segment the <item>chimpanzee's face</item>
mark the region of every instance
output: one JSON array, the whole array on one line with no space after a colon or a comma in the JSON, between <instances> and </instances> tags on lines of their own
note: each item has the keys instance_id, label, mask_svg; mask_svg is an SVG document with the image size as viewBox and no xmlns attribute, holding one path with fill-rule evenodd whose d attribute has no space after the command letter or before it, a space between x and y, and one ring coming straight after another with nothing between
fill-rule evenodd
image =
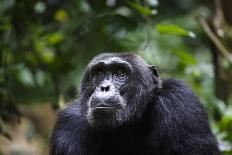
<instances>
[{"instance_id":1,"label":"chimpanzee's face","mask_svg":"<svg viewBox=\"0 0 232 155\"><path fill-rule=\"evenodd\" d=\"M143 70L143 68L148 66L147 64L140 62L141 64L134 66L134 64L121 57L106 57L99 60L93 59L90 63L86 72L85 78L82 83L84 86L89 88L83 88L88 94L86 102L88 108L86 116L90 124L94 126L109 126L113 127L121 125L129 120L136 112L140 105L140 100L142 100L148 90L143 82L145 77L140 72L145 72L149 70ZM152 81L150 77L146 77L148 80ZM138 67L142 67L139 70Z\"/></svg>"}]
</instances>

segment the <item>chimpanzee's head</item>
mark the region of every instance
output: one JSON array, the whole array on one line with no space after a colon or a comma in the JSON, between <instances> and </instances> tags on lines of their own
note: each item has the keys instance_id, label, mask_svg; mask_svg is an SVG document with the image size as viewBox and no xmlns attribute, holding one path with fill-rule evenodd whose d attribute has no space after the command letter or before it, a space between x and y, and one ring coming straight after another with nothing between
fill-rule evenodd
<instances>
[{"instance_id":1,"label":"chimpanzee's head","mask_svg":"<svg viewBox=\"0 0 232 155\"><path fill-rule=\"evenodd\" d=\"M147 108L147 105L152 101L153 90L157 88L159 80L155 68L149 65L142 59L138 56L130 54L118 54L108 53L99 55L92 60L87 67L81 86L81 103L87 105L86 116L89 123L93 126L97 126L116 127L122 125L126 122L134 122L134 120L138 121L143 115Z\"/></svg>"}]
</instances>

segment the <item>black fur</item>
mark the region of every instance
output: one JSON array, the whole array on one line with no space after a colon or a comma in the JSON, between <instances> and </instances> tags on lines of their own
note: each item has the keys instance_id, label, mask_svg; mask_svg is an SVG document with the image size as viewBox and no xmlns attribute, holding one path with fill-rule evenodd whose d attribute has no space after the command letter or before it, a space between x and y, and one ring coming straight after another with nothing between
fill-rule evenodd
<instances>
[{"instance_id":1,"label":"black fur","mask_svg":"<svg viewBox=\"0 0 232 155\"><path fill-rule=\"evenodd\" d=\"M137 155L219 155L220 153L215 138L210 129L208 122L207 114L196 96L189 87L180 81L174 80L165 80L161 81L156 73L139 57L129 54L103 54L93 59L92 63L110 57L118 57L130 63L134 70L133 76L131 76L129 85L125 88L128 107L128 112L124 119L126 119L124 123L112 128L99 127L95 127L89 124L86 117L86 113L88 109L86 102L91 94L88 82L88 76L89 68L87 67L85 75L82 82L81 91L81 97L74 103L58 114L58 118L51 138L51 147L50 154L53 155Z\"/></svg>"}]
</instances>

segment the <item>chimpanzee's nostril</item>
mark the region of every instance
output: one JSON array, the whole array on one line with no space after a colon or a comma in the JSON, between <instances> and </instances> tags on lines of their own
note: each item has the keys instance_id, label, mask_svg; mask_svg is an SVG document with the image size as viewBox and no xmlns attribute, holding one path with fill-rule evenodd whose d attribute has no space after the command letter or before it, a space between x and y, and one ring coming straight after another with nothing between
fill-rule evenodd
<instances>
[{"instance_id":1,"label":"chimpanzee's nostril","mask_svg":"<svg viewBox=\"0 0 232 155\"><path fill-rule=\"evenodd\" d=\"M106 92L109 91L110 87L109 85L107 86L101 86L101 91L105 92L104 91Z\"/></svg>"}]
</instances>

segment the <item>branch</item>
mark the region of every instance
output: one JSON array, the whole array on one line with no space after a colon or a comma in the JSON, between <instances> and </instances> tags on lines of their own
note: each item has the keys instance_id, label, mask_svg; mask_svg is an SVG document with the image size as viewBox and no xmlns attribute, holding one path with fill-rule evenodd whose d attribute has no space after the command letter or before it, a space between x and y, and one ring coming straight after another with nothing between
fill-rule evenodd
<instances>
[{"instance_id":1,"label":"branch","mask_svg":"<svg viewBox=\"0 0 232 155\"><path fill-rule=\"evenodd\" d=\"M204 18L200 17L200 23L202 26L204 30L210 39L215 45L219 50L222 55L227 59L228 59L229 62L232 63L232 55L228 49L224 46L220 40L213 32Z\"/></svg>"},{"instance_id":2,"label":"branch","mask_svg":"<svg viewBox=\"0 0 232 155\"><path fill-rule=\"evenodd\" d=\"M214 16L213 21L215 29L216 32L218 36L222 37L224 36L224 32L223 28L225 23L225 20L223 11L222 7L221 0L214 0L215 12L216 12Z\"/></svg>"}]
</instances>

